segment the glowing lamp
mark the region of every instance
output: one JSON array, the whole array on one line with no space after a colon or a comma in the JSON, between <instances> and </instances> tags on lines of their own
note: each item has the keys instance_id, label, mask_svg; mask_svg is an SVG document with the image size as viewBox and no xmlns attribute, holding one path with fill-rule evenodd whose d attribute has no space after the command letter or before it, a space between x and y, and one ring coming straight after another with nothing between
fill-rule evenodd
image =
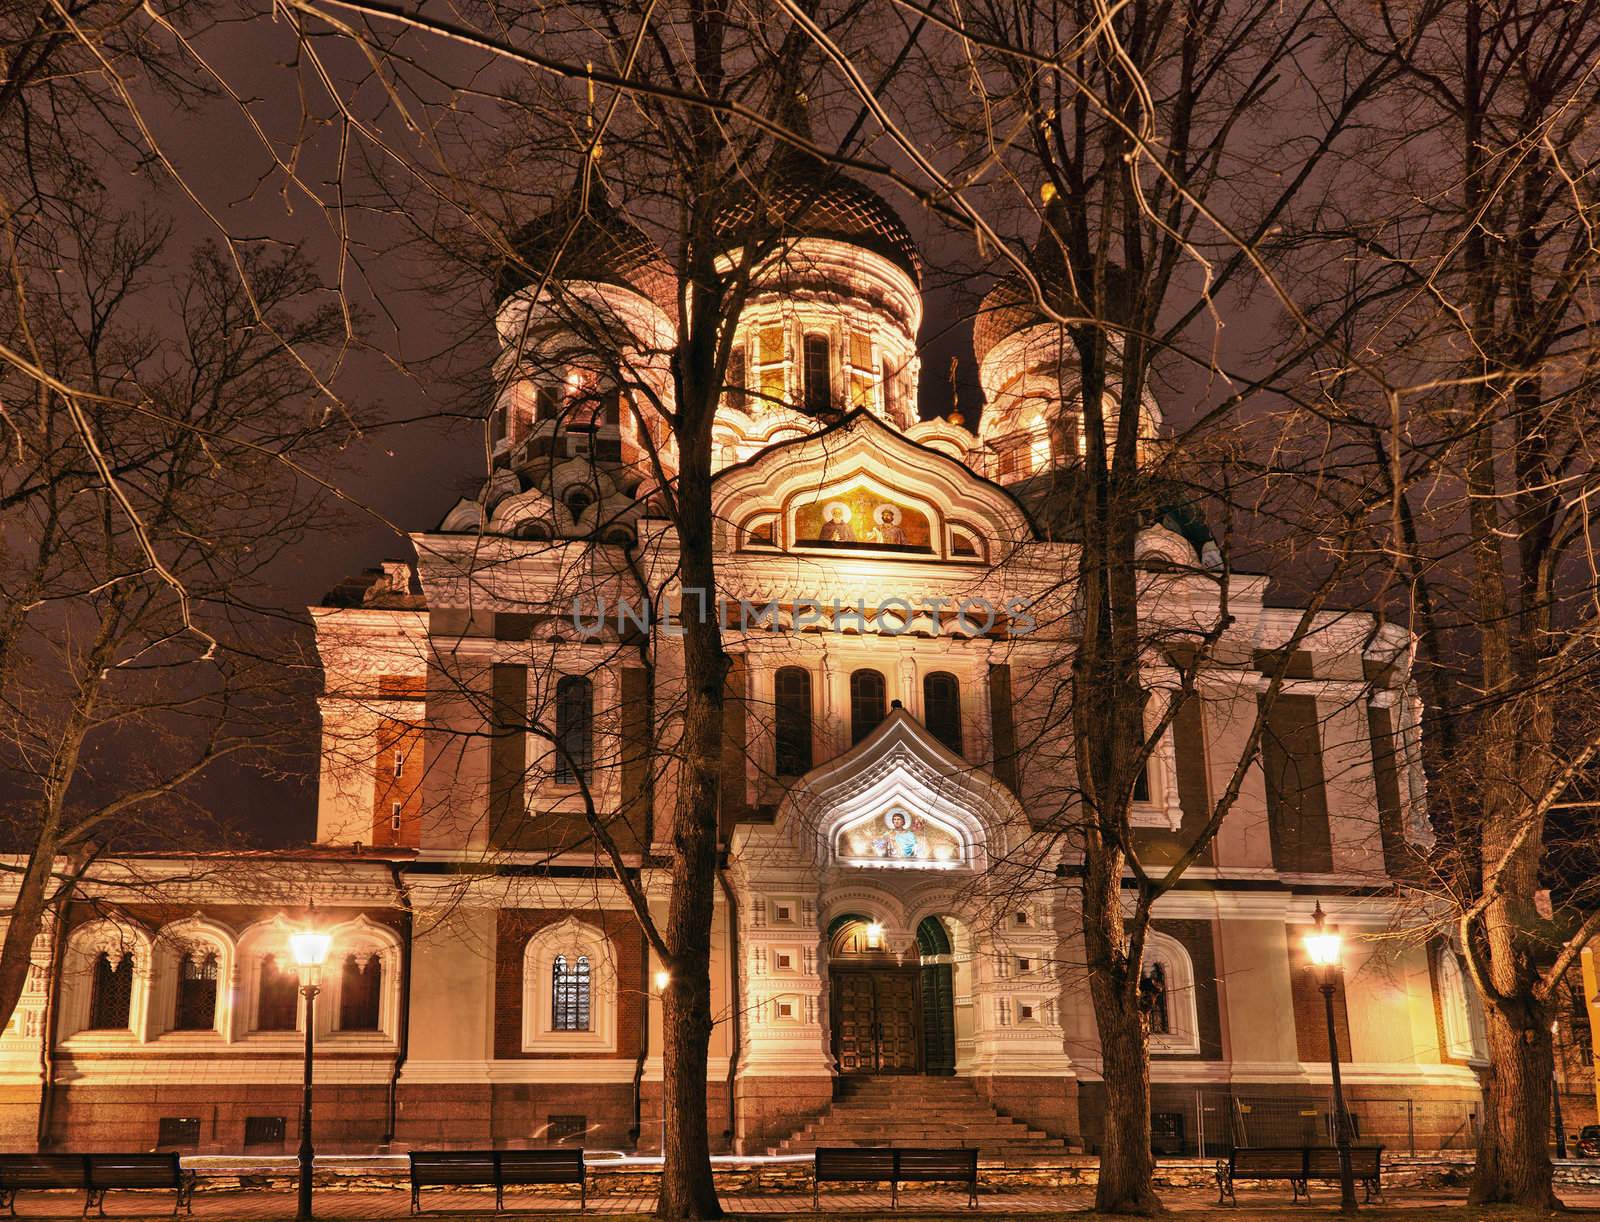
<instances>
[{"instance_id":1,"label":"glowing lamp","mask_svg":"<svg viewBox=\"0 0 1600 1222\"><path fill-rule=\"evenodd\" d=\"M291 934L289 938L291 952L296 963L302 969L314 970L321 967L327 957L332 941L330 934L311 929L304 929Z\"/></svg>"},{"instance_id":2,"label":"glowing lamp","mask_svg":"<svg viewBox=\"0 0 1600 1222\"><path fill-rule=\"evenodd\" d=\"M1319 968L1329 969L1339 966L1342 940L1336 928L1326 926L1324 914L1318 901L1314 914L1314 931L1303 939L1310 961Z\"/></svg>"},{"instance_id":3,"label":"glowing lamp","mask_svg":"<svg viewBox=\"0 0 1600 1222\"><path fill-rule=\"evenodd\" d=\"M874 921L868 924L866 928L866 938L868 947L875 950L880 946L884 930L883 926L880 922Z\"/></svg>"},{"instance_id":4,"label":"glowing lamp","mask_svg":"<svg viewBox=\"0 0 1600 1222\"><path fill-rule=\"evenodd\" d=\"M658 993L664 993L671 981L671 973L664 969L657 971L654 975L654 982Z\"/></svg>"}]
</instances>

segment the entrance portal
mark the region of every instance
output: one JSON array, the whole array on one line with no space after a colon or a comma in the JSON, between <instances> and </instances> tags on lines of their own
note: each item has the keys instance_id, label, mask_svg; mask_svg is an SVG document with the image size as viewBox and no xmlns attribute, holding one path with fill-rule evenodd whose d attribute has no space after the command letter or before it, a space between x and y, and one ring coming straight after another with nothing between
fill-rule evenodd
<instances>
[{"instance_id":1,"label":"entrance portal","mask_svg":"<svg viewBox=\"0 0 1600 1222\"><path fill-rule=\"evenodd\" d=\"M954 1017L948 937L937 918L927 918L918 932L919 965L904 965L882 945L882 928L862 916L848 915L837 918L830 927L830 1011L833 1054L840 1075L954 1073Z\"/></svg>"}]
</instances>

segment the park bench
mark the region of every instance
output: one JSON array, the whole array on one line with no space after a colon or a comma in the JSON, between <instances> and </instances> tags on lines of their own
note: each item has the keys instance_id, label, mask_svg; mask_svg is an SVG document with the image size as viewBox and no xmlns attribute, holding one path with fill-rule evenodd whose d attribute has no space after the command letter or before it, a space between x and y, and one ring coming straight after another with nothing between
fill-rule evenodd
<instances>
[{"instance_id":1,"label":"park bench","mask_svg":"<svg viewBox=\"0 0 1600 1222\"><path fill-rule=\"evenodd\" d=\"M496 1212L504 1210L504 1189L508 1187L542 1184L577 1184L580 1188L580 1209L586 1209L586 1182L583 1149L457 1151L414 1152L410 1154L411 1214L420 1213L420 1190L424 1187L494 1187Z\"/></svg>"},{"instance_id":2,"label":"park bench","mask_svg":"<svg viewBox=\"0 0 1600 1222\"><path fill-rule=\"evenodd\" d=\"M0 1154L0 1203L14 1216L16 1194L21 1190L78 1189L85 1190L84 1215L93 1207L104 1217L104 1198L109 1190L166 1190L175 1192L174 1214L181 1207L192 1213L192 1196L195 1180L194 1173L182 1169L176 1153L131 1153L127 1154Z\"/></svg>"},{"instance_id":3,"label":"park bench","mask_svg":"<svg viewBox=\"0 0 1600 1222\"><path fill-rule=\"evenodd\" d=\"M891 1187L891 1205L897 1209L899 1185L907 1183L958 1182L967 1186L970 1206L976 1207L978 1149L974 1147L900 1148L876 1147L817 1147L814 1154L813 1208L819 1208L819 1187L821 1182L888 1182Z\"/></svg>"},{"instance_id":4,"label":"park bench","mask_svg":"<svg viewBox=\"0 0 1600 1222\"><path fill-rule=\"evenodd\" d=\"M1309 1196L1309 1180L1336 1181L1340 1178L1339 1148L1327 1146L1296 1146L1292 1147L1236 1147L1225 1160L1218 1160L1216 1171L1220 1203L1236 1203L1235 1181L1239 1179L1266 1180L1284 1179L1290 1183L1296 1201L1303 1195ZM1350 1146L1350 1156L1353 1180L1362 1183L1367 1201L1381 1195L1381 1156L1384 1146Z\"/></svg>"}]
</instances>

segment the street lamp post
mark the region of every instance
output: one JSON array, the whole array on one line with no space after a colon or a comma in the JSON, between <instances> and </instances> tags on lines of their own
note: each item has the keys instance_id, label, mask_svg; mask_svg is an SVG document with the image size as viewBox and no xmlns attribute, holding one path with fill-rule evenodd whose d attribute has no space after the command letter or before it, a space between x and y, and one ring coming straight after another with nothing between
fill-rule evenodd
<instances>
[{"instance_id":1,"label":"street lamp post","mask_svg":"<svg viewBox=\"0 0 1600 1222\"><path fill-rule=\"evenodd\" d=\"M1568 1151L1562 1111L1560 1074L1556 1062L1559 1052L1556 1042L1558 1034L1559 1020L1553 1020L1551 1025L1553 1060L1552 1089L1553 1120L1555 1129L1557 1158L1568 1159Z\"/></svg>"},{"instance_id":2,"label":"street lamp post","mask_svg":"<svg viewBox=\"0 0 1600 1222\"><path fill-rule=\"evenodd\" d=\"M1314 913L1314 931L1304 939L1309 957L1319 973L1319 987L1324 997L1335 1116L1335 1137L1339 1155L1342 1212L1354 1212L1358 1209L1352 1171L1348 1120L1343 1096L1333 1001L1336 977L1341 956L1341 938L1336 928L1325 925L1325 916L1318 901Z\"/></svg>"},{"instance_id":3,"label":"street lamp post","mask_svg":"<svg viewBox=\"0 0 1600 1222\"><path fill-rule=\"evenodd\" d=\"M663 1162L665 1162L666 1124L666 1086L664 1069L665 1061L665 1044L666 1038L665 1005L666 991L671 982L671 973L664 969L655 972L654 981L662 1009L661 1031L662 1035L662 1073L660 1085L660 1104L659 1113L660 1125L659 1146Z\"/></svg>"},{"instance_id":4,"label":"street lamp post","mask_svg":"<svg viewBox=\"0 0 1600 1222\"><path fill-rule=\"evenodd\" d=\"M293 957L299 969L301 982L300 992L305 1001L303 1086L298 1157L299 1169L297 1221L306 1222L312 1218L312 1185L314 1154L312 1138L313 1092L314 1013L315 999L320 992L319 975L331 942L331 935L308 928L292 934L289 939Z\"/></svg>"}]
</instances>

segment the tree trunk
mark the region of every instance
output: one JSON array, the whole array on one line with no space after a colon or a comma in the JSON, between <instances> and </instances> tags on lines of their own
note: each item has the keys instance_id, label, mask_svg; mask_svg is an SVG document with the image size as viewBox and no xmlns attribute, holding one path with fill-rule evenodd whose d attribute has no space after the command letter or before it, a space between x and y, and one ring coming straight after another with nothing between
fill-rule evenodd
<instances>
[{"instance_id":1,"label":"tree trunk","mask_svg":"<svg viewBox=\"0 0 1600 1222\"><path fill-rule=\"evenodd\" d=\"M35 842L16 897L12 904L3 942L0 946L0 1030L9 1022L25 987L30 969L33 945L42 926L44 913L49 901L48 891L55 855L55 843L52 837L41 834Z\"/></svg>"},{"instance_id":2,"label":"tree trunk","mask_svg":"<svg viewBox=\"0 0 1600 1222\"><path fill-rule=\"evenodd\" d=\"M1544 1210L1559 1207L1553 1191L1553 1171L1548 1144L1551 1119L1553 1058L1551 1038L1542 1007L1530 1002L1506 1007L1487 1005L1485 1016L1490 1064L1486 1076L1484 1113L1479 1136L1476 1168L1469 1197L1470 1205L1509 1204Z\"/></svg>"},{"instance_id":3,"label":"tree trunk","mask_svg":"<svg viewBox=\"0 0 1600 1222\"><path fill-rule=\"evenodd\" d=\"M1161 1212L1162 1205L1153 1188L1154 1161L1150 1140L1150 1097L1146 1038L1136 992L1131 1002L1126 989L1114 987L1098 972L1090 978L1102 1053L1105 1108L1095 1211L1116 1214L1149 1214Z\"/></svg>"}]
</instances>

